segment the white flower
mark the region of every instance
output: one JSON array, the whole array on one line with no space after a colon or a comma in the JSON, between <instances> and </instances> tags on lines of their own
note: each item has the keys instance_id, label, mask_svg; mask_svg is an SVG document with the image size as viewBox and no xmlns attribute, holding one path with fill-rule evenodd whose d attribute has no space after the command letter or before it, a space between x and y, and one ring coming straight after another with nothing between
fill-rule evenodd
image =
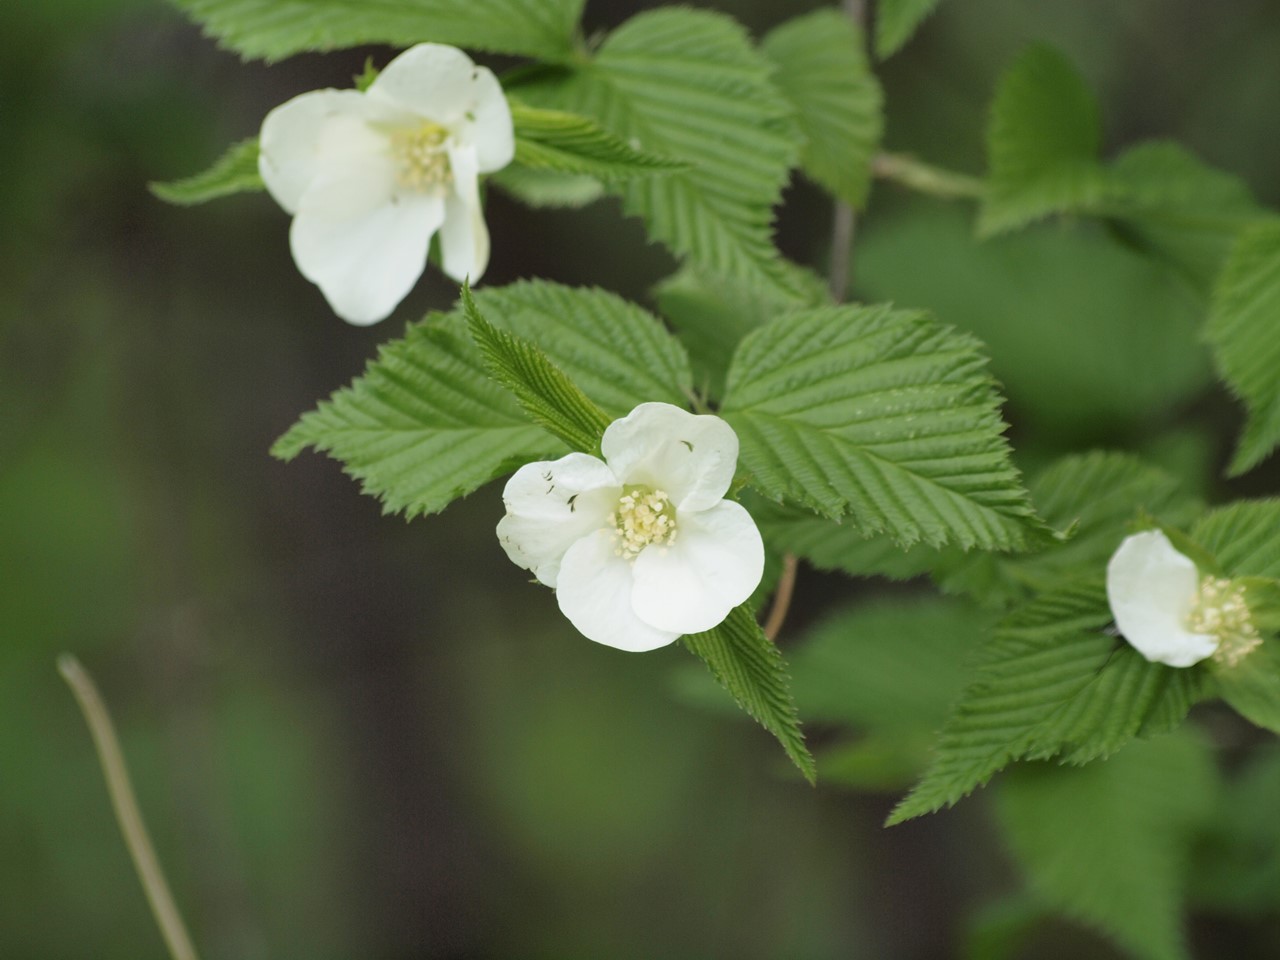
<instances>
[{"instance_id":1,"label":"white flower","mask_svg":"<svg viewBox=\"0 0 1280 960\"><path fill-rule=\"evenodd\" d=\"M1157 529L1128 536L1112 556L1107 569L1107 597L1119 631L1147 660L1185 668L1212 656L1230 666L1238 662L1261 642L1247 605L1242 588L1230 580L1201 575L1195 563L1173 547L1166 535Z\"/></svg>"},{"instance_id":2,"label":"white flower","mask_svg":"<svg viewBox=\"0 0 1280 960\"><path fill-rule=\"evenodd\" d=\"M290 234L291 251L301 273L319 287L337 315L354 324L367 325L385 318L414 286L425 266L431 238L439 229L443 270L455 280L477 282L488 264L489 240L480 201L477 176L503 168L514 155L513 125L508 105L496 77L454 47L424 43L402 52L379 74L367 91L326 89L303 94L270 111L261 127L259 170L269 192L293 219Z\"/></svg>"},{"instance_id":3,"label":"white flower","mask_svg":"<svg viewBox=\"0 0 1280 960\"><path fill-rule=\"evenodd\" d=\"M560 608L579 631L594 641L628 651L645 651L669 644L682 635L711 629L748 598L763 577L764 547L754 521L739 503L723 499L737 470L738 440L732 428L719 417L693 414L666 403L644 403L606 429L600 446L605 460L575 452L555 461L527 464L514 474L502 494L507 512L496 530L509 559L555 589Z\"/></svg>"}]
</instances>

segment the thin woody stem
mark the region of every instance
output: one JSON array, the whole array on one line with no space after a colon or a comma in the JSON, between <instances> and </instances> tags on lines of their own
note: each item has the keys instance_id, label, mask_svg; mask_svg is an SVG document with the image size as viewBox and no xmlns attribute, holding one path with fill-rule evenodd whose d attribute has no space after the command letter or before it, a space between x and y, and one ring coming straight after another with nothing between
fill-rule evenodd
<instances>
[{"instance_id":1,"label":"thin woody stem","mask_svg":"<svg viewBox=\"0 0 1280 960\"><path fill-rule=\"evenodd\" d=\"M829 271L828 276L828 288L832 299L837 303L843 302L846 298L851 278L851 252L856 226L856 218L851 206L843 202L837 202L834 208Z\"/></svg>"},{"instance_id":2,"label":"thin woody stem","mask_svg":"<svg viewBox=\"0 0 1280 960\"><path fill-rule=\"evenodd\" d=\"M828 286L831 297L836 303L842 303L846 299L851 278L851 255L856 226L856 218L852 206L838 199L834 206L831 245L828 273ZM865 0L844 0L842 7L847 17L860 27L865 21Z\"/></svg>"},{"instance_id":3,"label":"thin woody stem","mask_svg":"<svg viewBox=\"0 0 1280 960\"><path fill-rule=\"evenodd\" d=\"M914 191L946 199L979 199L983 195L984 185L981 179L924 163L907 154L881 153L872 158L872 173L875 177L895 182Z\"/></svg>"},{"instance_id":4,"label":"thin woody stem","mask_svg":"<svg viewBox=\"0 0 1280 960\"><path fill-rule=\"evenodd\" d=\"M783 556L783 571L774 594L773 604L762 630L770 641L775 640L786 619L794 590L798 563L794 554L788 553Z\"/></svg>"},{"instance_id":5,"label":"thin woody stem","mask_svg":"<svg viewBox=\"0 0 1280 960\"><path fill-rule=\"evenodd\" d=\"M852 249L856 228L856 214L849 204L837 200L834 206L828 277L828 289L833 302L840 303L846 299L851 279ZM783 568L763 630L770 641L775 640L784 625L793 596L798 569L797 557L788 552L783 558ZM852 21L860 25L865 21L865 0L844 0L843 10Z\"/></svg>"},{"instance_id":6,"label":"thin woody stem","mask_svg":"<svg viewBox=\"0 0 1280 960\"><path fill-rule=\"evenodd\" d=\"M198 960L198 956L175 904L142 818L113 725L106 707L91 677L74 656L64 653L58 660L58 669L76 697L90 730L102 769L117 820L155 918L173 960Z\"/></svg>"}]
</instances>

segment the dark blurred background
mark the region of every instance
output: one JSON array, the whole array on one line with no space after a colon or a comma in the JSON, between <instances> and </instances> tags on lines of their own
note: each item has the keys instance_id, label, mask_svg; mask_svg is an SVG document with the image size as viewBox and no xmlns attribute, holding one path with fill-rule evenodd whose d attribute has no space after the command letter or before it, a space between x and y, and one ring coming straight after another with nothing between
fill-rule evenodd
<instances>
[{"instance_id":1,"label":"dark blurred background","mask_svg":"<svg viewBox=\"0 0 1280 960\"><path fill-rule=\"evenodd\" d=\"M505 558L490 532L502 511L496 484L424 521L385 517L331 461L310 454L284 466L266 450L302 411L358 373L380 342L456 292L432 271L392 320L367 330L344 325L291 265L285 215L262 195L177 210L150 197L145 183L199 171L230 142L253 134L268 109L309 88L346 85L374 49L244 65L159 1L21 0L0 4L0 716L0 958L160 958L163 948L119 837L84 724L53 666L58 651L74 651L97 676L114 711L160 853L205 960L276 958L944 958L964 955L968 916L1017 884L980 803L882 831L893 796L807 788L787 774L775 745L755 727L682 700L671 677L688 659L678 648L636 657L585 642ZM1014 440L1028 469L1061 452L1100 444L1140 449L1207 492L1240 424L1238 410L1212 383L1196 331L1204 306L1190 291L1089 224L1050 225L1009 240L975 244L968 207L911 199L882 184L860 224L853 265L856 295L925 307L985 338L1010 396ZM1076 62L1103 102L1108 152L1147 137L1175 137L1273 203L1280 199L1280 7L1268 0L1046 0L945 2L906 51L883 66L890 148L980 173L985 111L999 71L1032 39L1053 42ZM493 285L530 275L606 286L642 301L673 263L607 200L583 211L529 211L492 192ZM831 211L816 189L799 182L788 193L779 236L789 256L823 269ZM838 597L880 591L802 571L790 638ZM1066 925L1043 934L1025 956L1113 956L1103 942ZM724 0L758 34L810 4ZM640 5L589 0L592 29L614 25ZM1246 477L1231 493L1275 491L1275 468Z\"/></svg>"}]
</instances>

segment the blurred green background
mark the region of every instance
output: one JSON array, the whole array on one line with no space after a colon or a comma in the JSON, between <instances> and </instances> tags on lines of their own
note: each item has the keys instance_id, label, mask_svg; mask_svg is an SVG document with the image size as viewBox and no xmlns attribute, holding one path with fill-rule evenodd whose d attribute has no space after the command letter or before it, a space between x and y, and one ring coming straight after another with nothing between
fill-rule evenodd
<instances>
[{"instance_id":1,"label":"blurred green background","mask_svg":"<svg viewBox=\"0 0 1280 960\"><path fill-rule=\"evenodd\" d=\"M0 427L0 958L160 958L164 951L116 829L83 721L53 667L58 651L74 651L96 675L114 711L162 859L205 958L919 958L976 957L1009 916L1001 898L1019 886L982 802L884 831L893 793L804 787L787 774L775 746L757 729L679 695L680 649L632 656L584 642L503 555L490 531L503 510L494 485L426 521L388 519L329 461L309 455L286 467L265 452L301 411L351 378L404 321L453 300L452 286L432 272L391 321L367 330L342 324L291 265L284 214L259 195L183 211L153 200L145 183L193 173L295 93L347 82L374 50L243 65L158 1L18 0L0 6ZM1011 400L1012 437L1028 470L1062 452L1100 445L1140 449L1212 497L1276 490L1274 465L1224 489L1213 480L1240 424L1237 408L1214 386L1196 331L1204 307L1197 295L1090 224L1052 224L1006 240L974 243L970 208L911 198L881 184L860 224L853 269L857 296L929 308L986 339ZM884 69L889 147L970 172L981 172L984 114L999 71L1031 40L1049 40L1077 63L1103 102L1108 152L1147 137L1173 137L1249 184L1263 202L1279 203L1280 6L1266 0L1206 4L1192 0L951 0ZM524 210L494 191L492 284L530 275L603 285L642 300L672 263L607 201L580 212ZM1262 892L1264 923L1200 918L1192 931L1203 957L1277 956L1276 896ZM785 251L822 269L831 212L813 187L796 183L779 225ZM786 645L838 598L918 591L803 573ZM1049 922L1019 957L1111 957L1113 949L1077 927ZM721 2L759 33L810 4ZM591 26L616 24L639 5L589 0Z\"/></svg>"}]
</instances>

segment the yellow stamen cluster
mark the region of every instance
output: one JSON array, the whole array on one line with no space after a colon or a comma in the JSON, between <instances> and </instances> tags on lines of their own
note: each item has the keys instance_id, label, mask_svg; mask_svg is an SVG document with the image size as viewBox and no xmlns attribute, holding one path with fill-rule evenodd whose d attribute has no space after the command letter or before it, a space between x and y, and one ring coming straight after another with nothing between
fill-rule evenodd
<instances>
[{"instance_id":1,"label":"yellow stamen cluster","mask_svg":"<svg viewBox=\"0 0 1280 960\"><path fill-rule=\"evenodd\" d=\"M646 547L652 544L667 546L675 542L677 533L675 510L666 492L641 486L629 486L624 489L615 511L607 519L615 528L615 554L630 560L635 558Z\"/></svg>"},{"instance_id":2,"label":"yellow stamen cluster","mask_svg":"<svg viewBox=\"0 0 1280 960\"><path fill-rule=\"evenodd\" d=\"M428 121L416 127L396 130L391 133L391 149L397 163L397 181L402 187L423 192L446 185L452 181L452 173L445 144L449 134L447 128Z\"/></svg>"},{"instance_id":3,"label":"yellow stamen cluster","mask_svg":"<svg viewBox=\"0 0 1280 960\"><path fill-rule=\"evenodd\" d=\"M1230 580L1208 576L1202 580L1195 605L1188 617L1187 626L1192 632L1217 636L1219 644L1213 658L1229 667L1235 666L1263 641L1253 621L1246 601L1244 588Z\"/></svg>"}]
</instances>

